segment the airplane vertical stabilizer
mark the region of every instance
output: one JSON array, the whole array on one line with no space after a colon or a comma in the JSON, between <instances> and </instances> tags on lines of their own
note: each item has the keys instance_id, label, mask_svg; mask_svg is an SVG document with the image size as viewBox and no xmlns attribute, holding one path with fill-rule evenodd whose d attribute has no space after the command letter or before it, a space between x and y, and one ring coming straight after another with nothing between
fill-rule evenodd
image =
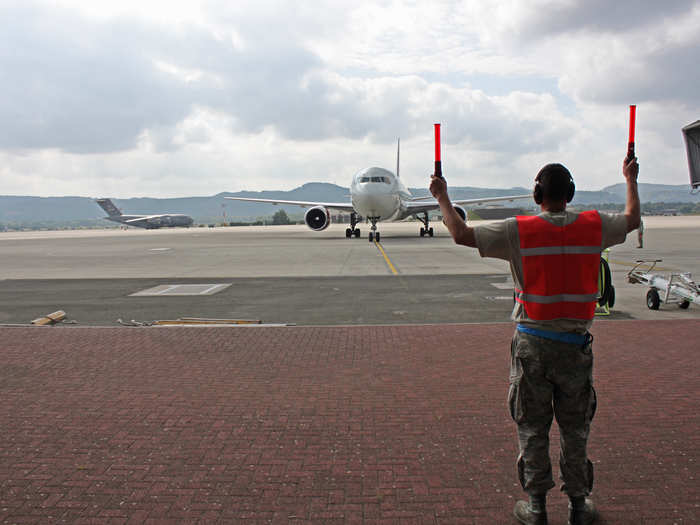
<instances>
[{"instance_id":1,"label":"airplane vertical stabilizer","mask_svg":"<svg viewBox=\"0 0 700 525\"><path fill-rule=\"evenodd\" d=\"M399 174L399 167L400 161L399 163L400 157L400 136L397 140L397 158L396 169L396 173L397 179L400 175Z\"/></svg>"},{"instance_id":2,"label":"airplane vertical stabilizer","mask_svg":"<svg viewBox=\"0 0 700 525\"><path fill-rule=\"evenodd\" d=\"M118 216L122 215L119 209L114 205L110 199L96 199L96 201L100 206L110 217Z\"/></svg>"}]
</instances>

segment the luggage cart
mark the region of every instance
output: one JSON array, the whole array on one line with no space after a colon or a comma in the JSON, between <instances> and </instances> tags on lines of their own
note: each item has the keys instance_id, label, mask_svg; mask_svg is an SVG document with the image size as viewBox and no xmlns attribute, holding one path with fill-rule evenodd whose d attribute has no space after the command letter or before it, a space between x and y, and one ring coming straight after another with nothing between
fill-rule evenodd
<instances>
[{"instance_id":1,"label":"luggage cart","mask_svg":"<svg viewBox=\"0 0 700 525\"><path fill-rule=\"evenodd\" d=\"M691 302L700 305L700 286L692 280L690 273L671 273L670 277L652 272L661 259L655 260L639 260L628 274L628 282L642 284L649 287L646 298L647 308L654 310L658 310L661 303L676 304L683 309L687 309Z\"/></svg>"}]
</instances>

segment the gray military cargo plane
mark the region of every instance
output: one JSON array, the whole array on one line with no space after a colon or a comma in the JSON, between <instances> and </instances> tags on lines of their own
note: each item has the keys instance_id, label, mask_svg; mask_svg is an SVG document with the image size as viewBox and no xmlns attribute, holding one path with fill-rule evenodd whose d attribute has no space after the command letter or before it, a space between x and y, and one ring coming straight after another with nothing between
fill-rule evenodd
<instances>
[{"instance_id":1,"label":"gray military cargo plane","mask_svg":"<svg viewBox=\"0 0 700 525\"><path fill-rule=\"evenodd\" d=\"M110 199L96 199L96 201L108 215L105 219L124 224L128 226L134 226L149 229L154 229L162 227L188 227L192 225L193 221L192 217L181 214L136 215L130 215L122 214L120 210L114 205Z\"/></svg>"}]
</instances>

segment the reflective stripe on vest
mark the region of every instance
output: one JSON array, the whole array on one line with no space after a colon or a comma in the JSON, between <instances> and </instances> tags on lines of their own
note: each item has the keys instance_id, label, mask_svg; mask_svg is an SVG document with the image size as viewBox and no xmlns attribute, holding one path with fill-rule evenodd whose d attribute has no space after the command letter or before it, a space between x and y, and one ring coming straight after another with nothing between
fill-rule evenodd
<instances>
[{"instance_id":1,"label":"reflective stripe on vest","mask_svg":"<svg viewBox=\"0 0 700 525\"><path fill-rule=\"evenodd\" d=\"M565 318L586 320L593 318L598 294L598 275L602 236L601 218L597 211L581 212L573 223L565 226L556 226L538 216L517 216L523 274L523 290L516 290L516 300L523 305L529 318L535 320L549 320Z\"/></svg>"}]
</instances>

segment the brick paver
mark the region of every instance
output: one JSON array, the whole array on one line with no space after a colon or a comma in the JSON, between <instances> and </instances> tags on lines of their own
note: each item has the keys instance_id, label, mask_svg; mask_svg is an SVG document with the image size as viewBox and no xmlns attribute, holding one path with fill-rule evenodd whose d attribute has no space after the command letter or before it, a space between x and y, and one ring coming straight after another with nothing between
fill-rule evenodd
<instances>
[{"instance_id":1,"label":"brick paver","mask_svg":"<svg viewBox=\"0 0 700 525\"><path fill-rule=\"evenodd\" d=\"M467 325L257 328L0 328L0 523L245 523L508 524L515 499L522 496L515 473L516 440L506 405L511 324ZM602 513L601 524L697 524L700 520L698 470L700 431L697 404L700 392L698 368L700 321L602 321L595 325L596 380L599 402L589 450L596 466L595 498ZM555 490L550 497L550 523L565 523L565 497ZM556 465L558 446L553 438L552 453Z\"/></svg>"}]
</instances>

